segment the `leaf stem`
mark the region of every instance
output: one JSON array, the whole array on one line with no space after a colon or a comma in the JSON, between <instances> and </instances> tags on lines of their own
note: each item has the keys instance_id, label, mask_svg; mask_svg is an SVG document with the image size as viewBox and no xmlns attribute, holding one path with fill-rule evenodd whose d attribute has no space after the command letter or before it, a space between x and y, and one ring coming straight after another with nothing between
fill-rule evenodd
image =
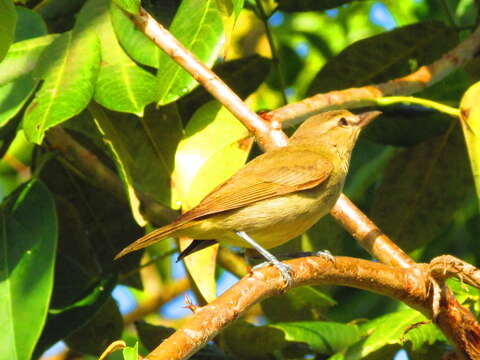
<instances>
[{"instance_id":1,"label":"leaf stem","mask_svg":"<svg viewBox=\"0 0 480 360\"><path fill-rule=\"evenodd\" d=\"M281 89L281 93L284 104L288 104L287 96L285 91L286 87L285 80L282 74L278 54L270 27L268 23L268 17L262 4L260 0L256 0L256 2L261 21L263 22L266 34L271 52L272 60L278 74L279 81Z\"/></svg>"},{"instance_id":2,"label":"leaf stem","mask_svg":"<svg viewBox=\"0 0 480 360\"><path fill-rule=\"evenodd\" d=\"M407 104L415 104L420 105L424 107L434 109L438 111L449 115L453 117L460 117L460 110L431 100L409 96L393 96L391 97L383 97L376 100L376 104L380 106L387 106L400 103Z\"/></svg>"}]
</instances>

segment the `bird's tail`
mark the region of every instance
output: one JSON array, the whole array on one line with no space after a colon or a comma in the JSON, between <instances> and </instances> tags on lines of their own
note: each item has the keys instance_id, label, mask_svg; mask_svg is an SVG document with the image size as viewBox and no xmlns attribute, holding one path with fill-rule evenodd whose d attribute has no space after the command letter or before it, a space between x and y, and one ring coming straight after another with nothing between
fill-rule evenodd
<instances>
[{"instance_id":1,"label":"bird's tail","mask_svg":"<svg viewBox=\"0 0 480 360\"><path fill-rule=\"evenodd\" d=\"M142 237L129 245L117 254L114 259L117 259L129 253L134 251L139 250L159 241L172 236L176 231L188 226L189 223L181 221L177 221L157 229Z\"/></svg>"}]
</instances>

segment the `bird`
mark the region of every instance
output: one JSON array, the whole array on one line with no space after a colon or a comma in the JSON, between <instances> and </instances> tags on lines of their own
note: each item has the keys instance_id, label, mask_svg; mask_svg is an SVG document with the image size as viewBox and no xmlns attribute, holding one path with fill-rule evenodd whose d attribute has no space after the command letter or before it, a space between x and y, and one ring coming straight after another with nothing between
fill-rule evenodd
<instances>
[{"instance_id":1,"label":"bird","mask_svg":"<svg viewBox=\"0 0 480 360\"><path fill-rule=\"evenodd\" d=\"M347 110L335 110L312 116L302 123L290 138L286 146L267 151L248 162L232 176L209 193L194 207L169 224L153 231L130 244L116 255L115 259L167 238L185 236L195 240L181 253L180 258L218 242L246 248L253 248L266 258L267 262L278 268L289 285L292 281L291 270L288 265L281 262L267 250L280 245L304 233L331 210L342 191L349 166L352 151L362 128L382 113L378 111L370 111L356 115Z\"/></svg>"}]
</instances>

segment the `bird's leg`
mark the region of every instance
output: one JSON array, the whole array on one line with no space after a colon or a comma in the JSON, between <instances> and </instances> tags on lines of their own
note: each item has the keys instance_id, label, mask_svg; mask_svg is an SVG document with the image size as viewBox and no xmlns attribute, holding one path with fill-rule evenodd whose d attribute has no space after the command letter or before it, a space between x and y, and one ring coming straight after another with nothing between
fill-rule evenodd
<instances>
[{"instance_id":1,"label":"bird's leg","mask_svg":"<svg viewBox=\"0 0 480 360\"><path fill-rule=\"evenodd\" d=\"M292 269L291 267L281 262L272 254L265 249L255 241L246 233L242 231L237 231L236 234L240 237L246 242L258 251L258 252L268 261L255 266L253 270L257 269L266 265L272 265L276 267L280 271L284 278L286 283L287 288L291 287L293 280L291 275Z\"/></svg>"}]
</instances>

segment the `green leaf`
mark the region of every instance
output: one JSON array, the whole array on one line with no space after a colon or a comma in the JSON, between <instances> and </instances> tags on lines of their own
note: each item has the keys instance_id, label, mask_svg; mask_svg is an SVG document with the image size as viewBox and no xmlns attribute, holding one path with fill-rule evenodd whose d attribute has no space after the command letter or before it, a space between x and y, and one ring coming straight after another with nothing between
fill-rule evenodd
<instances>
[{"instance_id":1,"label":"green leaf","mask_svg":"<svg viewBox=\"0 0 480 360\"><path fill-rule=\"evenodd\" d=\"M121 337L123 328L123 319L116 303L111 296L101 307L95 315L84 325L68 336L65 341L69 348L75 351L96 356L100 356L108 345Z\"/></svg>"},{"instance_id":2,"label":"green leaf","mask_svg":"<svg viewBox=\"0 0 480 360\"><path fill-rule=\"evenodd\" d=\"M94 100L103 106L111 110L130 113L142 116L145 106L155 100L155 94L156 78L151 74L134 63L123 50L117 40L112 26L110 14L110 2L106 0L89 0L82 9L78 16L77 26L85 29L98 35L101 43L102 61L95 89Z\"/></svg>"},{"instance_id":3,"label":"green leaf","mask_svg":"<svg viewBox=\"0 0 480 360\"><path fill-rule=\"evenodd\" d=\"M247 322L242 320L238 320L233 323L220 334L220 341L222 349L240 359L261 359L270 358L266 356L283 348L286 344L282 330L268 326L256 326Z\"/></svg>"},{"instance_id":4,"label":"green leaf","mask_svg":"<svg viewBox=\"0 0 480 360\"><path fill-rule=\"evenodd\" d=\"M49 313L47 322L40 339L35 350L35 356L37 357L54 344L67 336L77 329L84 325L89 319L93 317L105 302L110 298L110 294L117 282L116 275L111 275L96 283L88 289L82 298L78 299L73 303L61 309L51 309Z\"/></svg>"},{"instance_id":5,"label":"green leaf","mask_svg":"<svg viewBox=\"0 0 480 360\"><path fill-rule=\"evenodd\" d=\"M214 188L234 174L245 162L249 153L253 140L248 131L235 117L218 102L212 101L199 108L187 125L183 140L179 143L175 158L175 168L172 176L173 184L173 205L178 207L181 203L183 209L187 210L194 206ZM189 272L204 298L210 300L215 297L215 254L216 249L212 247L191 255L185 259L186 266Z\"/></svg>"},{"instance_id":6,"label":"green leaf","mask_svg":"<svg viewBox=\"0 0 480 360\"><path fill-rule=\"evenodd\" d=\"M412 250L428 243L441 233L452 220L454 214L465 199L473 185L464 143L459 129L455 127L442 136L421 143L400 152L391 160L384 173L383 182L376 191L371 212L372 220L403 249Z\"/></svg>"},{"instance_id":7,"label":"green leaf","mask_svg":"<svg viewBox=\"0 0 480 360\"><path fill-rule=\"evenodd\" d=\"M55 34L52 34L18 42L11 46L4 60L0 64L0 85L3 85L11 81L32 71L44 49L54 41L54 39L59 36Z\"/></svg>"},{"instance_id":8,"label":"green leaf","mask_svg":"<svg viewBox=\"0 0 480 360\"><path fill-rule=\"evenodd\" d=\"M128 55L141 64L153 67L158 69L159 67L160 55L162 51L155 43L145 36L145 34L137 28L130 18L117 6L111 6L110 12L112 24L119 42Z\"/></svg>"},{"instance_id":9,"label":"green leaf","mask_svg":"<svg viewBox=\"0 0 480 360\"><path fill-rule=\"evenodd\" d=\"M225 42L224 49L225 47L224 56L226 57L230 43L233 30L236 21L240 13L243 8L244 0L215 0L223 23L224 32L225 36Z\"/></svg>"},{"instance_id":10,"label":"green leaf","mask_svg":"<svg viewBox=\"0 0 480 360\"><path fill-rule=\"evenodd\" d=\"M3 60L10 46L14 40L15 29L16 25L17 17L14 5L11 0L0 0L0 62Z\"/></svg>"},{"instance_id":11,"label":"green leaf","mask_svg":"<svg viewBox=\"0 0 480 360\"><path fill-rule=\"evenodd\" d=\"M480 82L477 82L466 91L462 99L460 108L461 110L461 122L464 136L469 156L471 167L476 188L477 197L480 204Z\"/></svg>"},{"instance_id":12,"label":"green leaf","mask_svg":"<svg viewBox=\"0 0 480 360\"><path fill-rule=\"evenodd\" d=\"M223 27L215 0L186 0L181 3L169 31L207 67L211 67L216 59L221 49L220 47L223 36ZM163 105L174 101L187 93L198 85L195 79L172 60L169 56L162 52L160 56L159 69L157 75L159 87L157 90L157 100L159 105Z\"/></svg>"},{"instance_id":13,"label":"green leaf","mask_svg":"<svg viewBox=\"0 0 480 360\"><path fill-rule=\"evenodd\" d=\"M411 146L441 135L447 131L451 123L451 117L433 110L414 107L389 107L382 109L382 115L373 122L362 131L362 136L370 140L380 144L398 146Z\"/></svg>"},{"instance_id":14,"label":"green leaf","mask_svg":"<svg viewBox=\"0 0 480 360\"><path fill-rule=\"evenodd\" d=\"M213 67L213 71L240 97L244 99L255 91L266 78L269 72L272 60L256 55L249 56L218 64ZM198 108L209 101L214 100L213 96L203 87L198 87L190 93L179 100L179 106L182 118L189 119Z\"/></svg>"},{"instance_id":15,"label":"green leaf","mask_svg":"<svg viewBox=\"0 0 480 360\"><path fill-rule=\"evenodd\" d=\"M332 357L332 360L339 360L344 359L352 360L363 359L374 353L384 354L391 347L398 349L405 341L409 341L413 349L417 349L428 344L432 344L438 340L444 340L444 336L432 323L424 324L420 323L428 321L422 314L412 309L409 309L388 314L375 319L360 326L362 333L370 335L353 345L345 352Z\"/></svg>"},{"instance_id":16,"label":"green leaf","mask_svg":"<svg viewBox=\"0 0 480 360\"><path fill-rule=\"evenodd\" d=\"M3 349L0 356L2 360L29 359L44 325L53 284L53 275L57 235L57 223L55 207L52 196L46 187L40 181L32 180L18 188L2 205L1 238L2 250L0 254L0 268L2 275L0 282L0 325L0 339Z\"/></svg>"},{"instance_id":17,"label":"green leaf","mask_svg":"<svg viewBox=\"0 0 480 360\"><path fill-rule=\"evenodd\" d=\"M84 31L73 31L64 34L53 42L42 56L35 71L36 75L45 81L37 92L33 100L27 109L23 121L23 126L27 139L38 144L42 142L46 129L65 121L81 112L89 103L93 95L95 80L97 76L100 63L100 52L98 39L94 34Z\"/></svg>"},{"instance_id":18,"label":"green leaf","mask_svg":"<svg viewBox=\"0 0 480 360\"><path fill-rule=\"evenodd\" d=\"M17 115L23 106L32 94L36 84L31 75L28 74L16 79L16 80L0 86L0 127L5 126L10 119Z\"/></svg>"},{"instance_id":19,"label":"green leaf","mask_svg":"<svg viewBox=\"0 0 480 360\"><path fill-rule=\"evenodd\" d=\"M289 12L312 11L321 11L330 9L335 8L353 1L355 0L324 0L320 1L316 0L278 0L278 10L283 11Z\"/></svg>"},{"instance_id":20,"label":"green leaf","mask_svg":"<svg viewBox=\"0 0 480 360\"><path fill-rule=\"evenodd\" d=\"M138 343L136 343L134 347L125 347L122 351L124 360L138 360Z\"/></svg>"},{"instance_id":21,"label":"green leaf","mask_svg":"<svg viewBox=\"0 0 480 360\"><path fill-rule=\"evenodd\" d=\"M325 294L309 286L305 286L299 288L291 289L285 294L268 298L261 303L262 310L269 319L274 322L289 321L318 320L322 317L322 313L327 308L337 304L334 300Z\"/></svg>"},{"instance_id":22,"label":"green leaf","mask_svg":"<svg viewBox=\"0 0 480 360\"><path fill-rule=\"evenodd\" d=\"M139 321L134 323L138 336L141 342L145 348L149 351L153 351L153 349L157 347L159 343L174 333L175 329L159 325L154 325L141 321Z\"/></svg>"},{"instance_id":23,"label":"green leaf","mask_svg":"<svg viewBox=\"0 0 480 360\"><path fill-rule=\"evenodd\" d=\"M308 91L308 95L342 89L387 81L393 78L405 75L415 70L420 66L432 62L452 48L458 42L456 31L439 22L423 22L402 27L358 41L349 46L327 62L312 82Z\"/></svg>"},{"instance_id":24,"label":"green leaf","mask_svg":"<svg viewBox=\"0 0 480 360\"><path fill-rule=\"evenodd\" d=\"M316 352L323 354L333 354L344 349L359 340L361 335L360 329L355 325L350 325L339 323L317 321L319 322L299 322L277 323L269 326L283 331L285 335L285 340L292 342L302 342L307 344Z\"/></svg>"},{"instance_id":25,"label":"green leaf","mask_svg":"<svg viewBox=\"0 0 480 360\"><path fill-rule=\"evenodd\" d=\"M37 37L47 35L48 31L45 22L41 16L36 12L27 8L20 6L16 6L16 10L18 18L15 33L15 42Z\"/></svg>"},{"instance_id":26,"label":"green leaf","mask_svg":"<svg viewBox=\"0 0 480 360\"><path fill-rule=\"evenodd\" d=\"M140 5L140 0L114 0L112 1L122 9L132 14L139 14L141 3Z\"/></svg>"},{"instance_id":27,"label":"green leaf","mask_svg":"<svg viewBox=\"0 0 480 360\"><path fill-rule=\"evenodd\" d=\"M97 124L114 154L119 169L123 175L134 213L139 213L138 205L140 205L136 199L135 190L146 196L169 206L171 202L171 186L170 179L174 166L175 151L183 133L181 120L178 114L176 103L157 109L153 106L147 107L144 116L140 118L133 115L117 113L104 110L97 106L92 106L91 110ZM145 226L144 221L136 220Z\"/></svg>"}]
</instances>

